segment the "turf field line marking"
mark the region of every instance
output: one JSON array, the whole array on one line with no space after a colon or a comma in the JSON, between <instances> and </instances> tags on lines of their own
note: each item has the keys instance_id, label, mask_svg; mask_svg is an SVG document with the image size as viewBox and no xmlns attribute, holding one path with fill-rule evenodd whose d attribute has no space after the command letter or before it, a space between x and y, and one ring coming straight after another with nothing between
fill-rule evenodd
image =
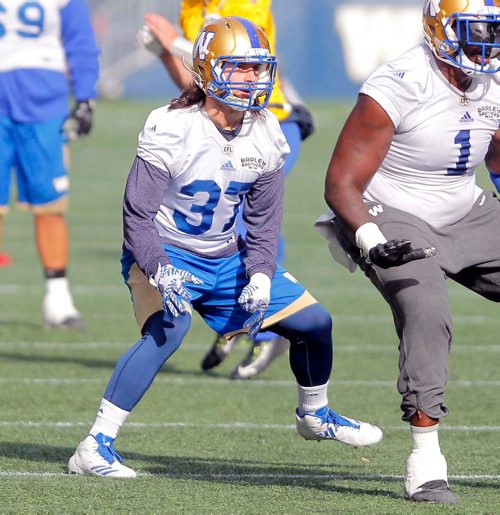
<instances>
[{"instance_id":1,"label":"turf field line marking","mask_svg":"<svg viewBox=\"0 0 500 515\"><path fill-rule=\"evenodd\" d=\"M138 477L165 477L177 479L202 479L206 478L228 480L260 479L289 480L298 479L321 480L365 480L369 481L378 480L385 480L398 481L403 480L403 475L371 474L347 474L343 473L335 474L283 474L277 473L261 474L257 473L247 474L202 473L198 474L188 473L158 473L138 472ZM0 477L31 477L35 478L56 477L81 478L81 476L70 474L63 472L38 472L16 471L0 471ZM489 480L496 481L500 479L500 475L448 475L449 479L466 481Z\"/></svg>"},{"instance_id":2,"label":"turf field line marking","mask_svg":"<svg viewBox=\"0 0 500 515\"><path fill-rule=\"evenodd\" d=\"M89 295L104 294L108 295L111 293L115 293L123 295L127 295L127 289L124 284L96 286L80 285L73 285L73 283L71 288L74 293L78 293L84 295ZM0 285L0 294L14 294L32 291L38 291L40 286L36 285L9 284L9 283Z\"/></svg>"},{"instance_id":3,"label":"turf field line marking","mask_svg":"<svg viewBox=\"0 0 500 515\"><path fill-rule=\"evenodd\" d=\"M13 347L17 350L22 349L61 350L118 348L124 351L131 347L131 342L41 342L37 341L31 342L0 341L0 348ZM397 353L397 345L388 344L337 344L335 351L340 353L371 352L384 352ZM461 344L454 344L451 352L496 353L500 352L500 345L495 344L487 345ZM181 348L181 352L190 351L207 351L207 344L185 342Z\"/></svg>"},{"instance_id":4,"label":"turf field line marking","mask_svg":"<svg viewBox=\"0 0 500 515\"><path fill-rule=\"evenodd\" d=\"M393 316L384 314L376 315L336 314L332 314L334 325L337 323L356 325L356 326L393 325ZM452 317L455 325L477 326L490 325L496 325L497 320L494 316L480 315L455 315ZM23 314L16 310L3 309L0 321L5 322L12 321L13 316L17 320L27 320L32 321L32 317L30 313ZM109 297L111 293L116 293L114 288L106 287L81 287L80 295L87 295L96 296L100 294L104 294ZM0 287L0 295L17 293L14 288L4 285ZM123 313L109 312L105 316L109 318L123 318ZM19 293L26 294L26 288L19 288ZM95 313L94 318L101 318L103 314ZM79 288L71 287L77 293ZM39 288L35 289L38 293Z\"/></svg>"},{"instance_id":5,"label":"turf field line marking","mask_svg":"<svg viewBox=\"0 0 500 515\"><path fill-rule=\"evenodd\" d=\"M262 387L275 386L290 387L297 384L293 381L287 380L275 380L261 379L249 381L236 381L228 378L214 377L195 377L189 378L181 377L155 377L155 384L186 385L208 384L213 385L225 385L230 384L236 386ZM107 380L103 378L52 378L0 377L0 384L56 385L89 384L103 383ZM359 386L382 387L394 387L397 381L341 380L334 380L334 385ZM465 387L486 386L500 386L500 381L478 380L451 380L448 385L455 386Z\"/></svg>"},{"instance_id":6,"label":"turf field line marking","mask_svg":"<svg viewBox=\"0 0 500 515\"><path fill-rule=\"evenodd\" d=\"M241 422L225 423L214 423L216 424L203 423L167 422L157 423L128 422L126 427L139 429L158 428L185 429L185 428L196 429L200 428L213 429L236 429L257 430L261 429L280 430L296 430L296 425L262 424ZM22 421L0 421L0 427L34 428L67 429L90 426L90 422L66 422L62 421L50 422ZM455 432L496 432L500 431L500 426L486 426L440 426L440 431ZM381 427L384 431L391 432L408 431L408 427L406 425Z\"/></svg>"}]
</instances>

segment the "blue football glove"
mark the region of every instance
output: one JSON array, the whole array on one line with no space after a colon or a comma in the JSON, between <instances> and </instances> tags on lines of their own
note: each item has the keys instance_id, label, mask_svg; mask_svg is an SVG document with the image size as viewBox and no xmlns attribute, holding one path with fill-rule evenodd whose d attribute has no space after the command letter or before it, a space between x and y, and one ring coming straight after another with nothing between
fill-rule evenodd
<instances>
[{"instance_id":1,"label":"blue football glove","mask_svg":"<svg viewBox=\"0 0 500 515\"><path fill-rule=\"evenodd\" d=\"M251 277L250 281L243 289L237 301L243 309L252 314L244 323L244 327L248 329L248 334L252 339L259 333L270 301L270 296L271 282L268 276L262 273L256 273Z\"/></svg>"},{"instance_id":2,"label":"blue football glove","mask_svg":"<svg viewBox=\"0 0 500 515\"><path fill-rule=\"evenodd\" d=\"M191 300L191 294L184 288L183 283L187 282L198 285L203 283L203 281L186 270L175 268L172 264L161 266L159 263L158 269L154 277L150 281L158 290L162 296L163 302L163 308L173 317L177 317L185 312L184 300Z\"/></svg>"}]
</instances>

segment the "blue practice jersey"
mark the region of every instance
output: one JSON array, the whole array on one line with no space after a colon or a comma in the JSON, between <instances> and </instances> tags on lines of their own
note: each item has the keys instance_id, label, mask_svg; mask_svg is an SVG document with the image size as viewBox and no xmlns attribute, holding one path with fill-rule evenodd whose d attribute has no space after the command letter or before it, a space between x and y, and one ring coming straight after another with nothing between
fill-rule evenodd
<instances>
[{"instance_id":1,"label":"blue practice jersey","mask_svg":"<svg viewBox=\"0 0 500 515\"><path fill-rule=\"evenodd\" d=\"M88 100L96 97L96 83L98 76L98 51L91 23L89 10L84 0L10 0L0 3L0 116L6 116L17 122L27 123L44 121L66 116L68 112L68 103L71 92L77 100Z\"/></svg>"}]
</instances>

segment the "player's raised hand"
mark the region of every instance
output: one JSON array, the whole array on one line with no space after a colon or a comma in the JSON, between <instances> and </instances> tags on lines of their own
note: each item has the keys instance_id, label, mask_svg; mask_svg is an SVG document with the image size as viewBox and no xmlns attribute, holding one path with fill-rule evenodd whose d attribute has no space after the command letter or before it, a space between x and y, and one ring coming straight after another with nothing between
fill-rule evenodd
<instances>
[{"instance_id":1,"label":"player's raised hand","mask_svg":"<svg viewBox=\"0 0 500 515\"><path fill-rule=\"evenodd\" d=\"M436 251L434 247L430 247L413 249L409 240L391 240L384 243L380 243L369 250L369 258L372 264L376 265L384 269L405 264L412 261L432 257L436 255Z\"/></svg>"},{"instance_id":2,"label":"player's raised hand","mask_svg":"<svg viewBox=\"0 0 500 515\"><path fill-rule=\"evenodd\" d=\"M184 287L183 283L202 284L202 280L185 270L177 268L170 264L162 266L159 263L158 269L152 281L162 296L163 300L163 309L175 318L185 312L184 300L191 300L191 295L188 290Z\"/></svg>"},{"instance_id":3,"label":"player's raised hand","mask_svg":"<svg viewBox=\"0 0 500 515\"><path fill-rule=\"evenodd\" d=\"M243 326L248 329L248 335L253 339L258 333L262 325L270 300L271 281L269 277L262 273L256 273L250 278L250 282L244 287L237 301L243 309L252 314L246 321Z\"/></svg>"}]
</instances>

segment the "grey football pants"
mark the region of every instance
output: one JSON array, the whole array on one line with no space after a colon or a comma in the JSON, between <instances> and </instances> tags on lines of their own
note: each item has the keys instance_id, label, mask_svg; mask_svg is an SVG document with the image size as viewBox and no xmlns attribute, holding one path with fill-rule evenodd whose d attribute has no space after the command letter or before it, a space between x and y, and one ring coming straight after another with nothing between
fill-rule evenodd
<instances>
[{"instance_id":1,"label":"grey football pants","mask_svg":"<svg viewBox=\"0 0 500 515\"><path fill-rule=\"evenodd\" d=\"M448 412L444 397L448 374L448 356L452 339L452 324L446 279L450 278L494 302L500 302L500 203L492 193L485 191L479 197L468 215L458 222L445 228L435 229L418 217L375 202L367 203L368 207L379 206L378 210L371 210L373 220L381 229L387 239L410 239L414 248L432 246L436 248L437 256L412 262L402 266L383 269L367 264L352 247L347 249L390 305L399 339L399 366L400 372L397 385L402 398L403 420L409 420L418 409L434 419L446 416Z\"/></svg>"}]
</instances>

